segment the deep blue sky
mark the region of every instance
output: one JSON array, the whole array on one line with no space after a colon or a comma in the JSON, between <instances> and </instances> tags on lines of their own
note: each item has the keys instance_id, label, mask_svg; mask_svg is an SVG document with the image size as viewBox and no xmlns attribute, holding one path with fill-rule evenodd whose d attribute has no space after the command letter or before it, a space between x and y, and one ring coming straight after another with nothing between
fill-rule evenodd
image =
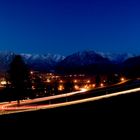
<instances>
[{"instance_id":1,"label":"deep blue sky","mask_svg":"<svg viewBox=\"0 0 140 140\"><path fill-rule=\"evenodd\" d=\"M48 53L66 55L79 51L84 50L93 50L103 52L113 52L122 53L126 52L131 53L140 54L140 2L133 0L0 0L0 51L13 51L17 53L35 53L44 54Z\"/></svg>"}]
</instances>

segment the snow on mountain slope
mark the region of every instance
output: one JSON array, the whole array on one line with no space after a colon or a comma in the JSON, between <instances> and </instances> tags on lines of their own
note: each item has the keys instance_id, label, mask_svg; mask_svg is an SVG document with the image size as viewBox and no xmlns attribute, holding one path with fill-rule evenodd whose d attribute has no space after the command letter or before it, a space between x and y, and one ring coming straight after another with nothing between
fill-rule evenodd
<instances>
[{"instance_id":1,"label":"snow on mountain slope","mask_svg":"<svg viewBox=\"0 0 140 140\"><path fill-rule=\"evenodd\" d=\"M93 51L81 51L83 52L78 52L68 56L66 58L60 62L62 65L68 65L77 66L81 66L93 64L100 63L108 63L110 62L108 58L106 58L99 54Z\"/></svg>"},{"instance_id":2,"label":"snow on mountain slope","mask_svg":"<svg viewBox=\"0 0 140 140\"><path fill-rule=\"evenodd\" d=\"M65 57L66 56L63 56L55 54L49 54L51 53L45 54L28 54L22 53L20 54L23 58L26 64L27 63L31 69L42 71L55 71L56 66L73 67L85 66L95 64L101 64L99 65L106 64L111 64L109 63L118 64L122 63L126 60L132 57L133 59L134 55L125 53L127 54L108 53L104 53L92 51L80 51L82 52L78 52ZM0 52L0 71L6 71L8 68L8 66L15 54L12 52Z\"/></svg>"},{"instance_id":3,"label":"snow on mountain slope","mask_svg":"<svg viewBox=\"0 0 140 140\"><path fill-rule=\"evenodd\" d=\"M22 56L26 64L28 64L31 69L40 70L42 69L50 71L48 70L53 69L54 69L54 67L58 62L62 61L65 57L60 55L46 54L47 55L31 54L25 54L21 53L20 55ZM11 52L0 52L0 71L5 71L7 70L10 63L15 54Z\"/></svg>"},{"instance_id":4,"label":"snow on mountain slope","mask_svg":"<svg viewBox=\"0 0 140 140\"><path fill-rule=\"evenodd\" d=\"M103 57L107 58L111 61L115 63L121 63L128 59L129 58L136 56L135 55L127 53L121 53L123 54L117 53L104 53L98 52L98 54L99 54Z\"/></svg>"}]
</instances>

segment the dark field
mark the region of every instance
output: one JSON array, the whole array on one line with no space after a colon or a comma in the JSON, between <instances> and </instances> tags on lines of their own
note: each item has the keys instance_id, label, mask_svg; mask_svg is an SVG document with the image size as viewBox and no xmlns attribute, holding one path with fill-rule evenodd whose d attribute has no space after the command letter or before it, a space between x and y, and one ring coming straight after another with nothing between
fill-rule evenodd
<instances>
[{"instance_id":1,"label":"dark field","mask_svg":"<svg viewBox=\"0 0 140 140\"><path fill-rule=\"evenodd\" d=\"M118 126L121 128L129 124L136 124L138 125L140 121L140 93L134 93L132 94L119 96L92 102L85 103L69 106L46 110L42 110L31 112L13 114L0 116L0 127L3 128L9 129L16 128L20 128L18 129L24 128L32 130L40 130L45 128L46 130L48 129L53 131L58 130L66 131L68 129L73 128L70 130L76 130L80 128L81 129L89 128L93 128L102 129L107 127L105 126Z\"/></svg>"}]
</instances>

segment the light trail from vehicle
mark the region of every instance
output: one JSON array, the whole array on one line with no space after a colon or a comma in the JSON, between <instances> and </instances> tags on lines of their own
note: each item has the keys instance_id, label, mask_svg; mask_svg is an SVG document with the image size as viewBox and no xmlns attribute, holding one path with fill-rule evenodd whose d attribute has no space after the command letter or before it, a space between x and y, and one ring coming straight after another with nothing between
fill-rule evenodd
<instances>
[{"instance_id":1,"label":"light trail from vehicle","mask_svg":"<svg viewBox=\"0 0 140 140\"><path fill-rule=\"evenodd\" d=\"M28 105L29 102L24 103L19 106L13 106L17 104L16 103L15 101L12 103L7 103L9 102L1 104L0 105L0 109L2 112L0 114L19 113L17 112L21 112L32 111L43 109L48 109L60 107L65 106L77 104L88 102L99 100L102 100L103 99L112 97L125 94L128 94L140 91L140 88L137 88L133 89L117 92L112 93L104 95L93 97L82 99L71 101L64 102L60 103L51 104L35 105ZM36 100L37 102L42 100L43 102L46 98L47 99L49 98L47 97L46 96L44 100L44 98L40 98L40 100ZM52 98L49 97L51 100ZM34 99L33 102L35 102ZM31 104L31 99L30 102ZM61 97L60 95L59 97Z\"/></svg>"},{"instance_id":2,"label":"light trail from vehicle","mask_svg":"<svg viewBox=\"0 0 140 140\"><path fill-rule=\"evenodd\" d=\"M17 102L18 101L4 102L0 103L0 111L4 112L5 111L23 110L32 109L36 108L41 106L42 105L37 105L37 107L34 105L27 105L31 103L36 103L45 101L49 101L54 99L65 98L63 97L67 98L67 97L75 95L89 90L86 89L84 90L73 92L67 93L58 95L54 95L52 96L39 98L26 100L22 100L21 99L20 104L18 107Z\"/></svg>"},{"instance_id":3,"label":"light trail from vehicle","mask_svg":"<svg viewBox=\"0 0 140 140\"><path fill-rule=\"evenodd\" d=\"M82 89L81 91L77 91L63 94L56 95L45 97L33 99L28 100L24 100L22 104L33 103L37 103L37 102L51 100L60 98L72 96L77 94L82 93L89 90L85 89L84 90Z\"/></svg>"},{"instance_id":4,"label":"light trail from vehicle","mask_svg":"<svg viewBox=\"0 0 140 140\"><path fill-rule=\"evenodd\" d=\"M31 103L36 103L46 101L48 101L61 98L67 98L74 95L82 93L86 93L86 91L89 91L93 89L89 89L81 88L81 91L72 92L63 94L50 96L46 97L31 99L25 100L21 100L20 102L20 106L17 106L17 101L5 102L0 103L0 112L1 110L0 115L2 111L2 113L3 113L7 111L22 110L36 109L44 106L42 105L28 105ZM129 80L125 80L125 81L118 83L117 85L125 82ZM47 104L47 106L50 106L50 104ZM99 89L103 87L99 87L98 89Z\"/></svg>"}]
</instances>

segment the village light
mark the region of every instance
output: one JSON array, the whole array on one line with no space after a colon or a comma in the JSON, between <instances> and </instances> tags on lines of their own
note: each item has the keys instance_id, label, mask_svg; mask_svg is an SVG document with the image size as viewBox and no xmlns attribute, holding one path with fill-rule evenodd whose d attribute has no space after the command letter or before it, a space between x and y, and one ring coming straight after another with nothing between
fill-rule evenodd
<instances>
[{"instance_id":1,"label":"village light","mask_svg":"<svg viewBox=\"0 0 140 140\"><path fill-rule=\"evenodd\" d=\"M31 76L33 73L33 71L30 71Z\"/></svg>"},{"instance_id":2,"label":"village light","mask_svg":"<svg viewBox=\"0 0 140 140\"><path fill-rule=\"evenodd\" d=\"M63 80L58 81L61 83L63 83Z\"/></svg>"},{"instance_id":3,"label":"village light","mask_svg":"<svg viewBox=\"0 0 140 140\"><path fill-rule=\"evenodd\" d=\"M79 90L79 86L77 85L76 85L73 87L77 90Z\"/></svg>"},{"instance_id":4,"label":"village light","mask_svg":"<svg viewBox=\"0 0 140 140\"><path fill-rule=\"evenodd\" d=\"M47 79L47 83L50 83L52 81L49 79Z\"/></svg>"},{"instance_id":5,"label":"village light","mask_svg":"<svg viewBox=\"0 0 140 140\"><path fill-rule=\"evenodd\" d=\"M105 85L102 83L99 85L102 87Z\"/></svg>"},{"instance_id":6,"label":"village light","mask_svg":"<svg viewBox=\"0 0 140 140\"><path fill-rule=\"evenodd\" d=\"M83 88L79 89L84 92L88 90L84 88Z\"/></svg>"},{"instance_id":7,"label":"village light","mask_svg":"<svg viewBox=\"0 0 140 140\"><path fill-rule=\"evenodd\" d=\"M64 86L63 85L59 85L58 90L60 91L64 90Z\"/></svg>"},{"instance_id":8,"label":"village light","mask_svg":"<svg viewBox=\"0 0 140 140\"><path fill-rule=\"evenodd\" d=\"M92 87L95 87L97 85L93 84Z\"/></svg>"},{"instance_id":9,"label":"village light","mask_svg":"<svg viewBox=\"0 0 140 140\"><path fill-rule=\"evenodd\" d=\"M32 90L35 90L35 86L32 86Z\"/></svg>"},{"instance_id":10,"label":"village light","mask_svg":"<svg viewBox=\"0 0 140 140\"><path fill-rule=\"evenodd\" d=\"M121 77L121 78L122 83L125 79L124 77Z\"/></svg>"},{"instance_id":11,"label":"village light","mask_svg":"<svg viewBox=\"0 0 140 140\"><path fill-rule=\"evenodd\" d=\"M1 85L6 85L7 83L4 79L2 82L1 80Z\"/></svg>"}]
</instances>

